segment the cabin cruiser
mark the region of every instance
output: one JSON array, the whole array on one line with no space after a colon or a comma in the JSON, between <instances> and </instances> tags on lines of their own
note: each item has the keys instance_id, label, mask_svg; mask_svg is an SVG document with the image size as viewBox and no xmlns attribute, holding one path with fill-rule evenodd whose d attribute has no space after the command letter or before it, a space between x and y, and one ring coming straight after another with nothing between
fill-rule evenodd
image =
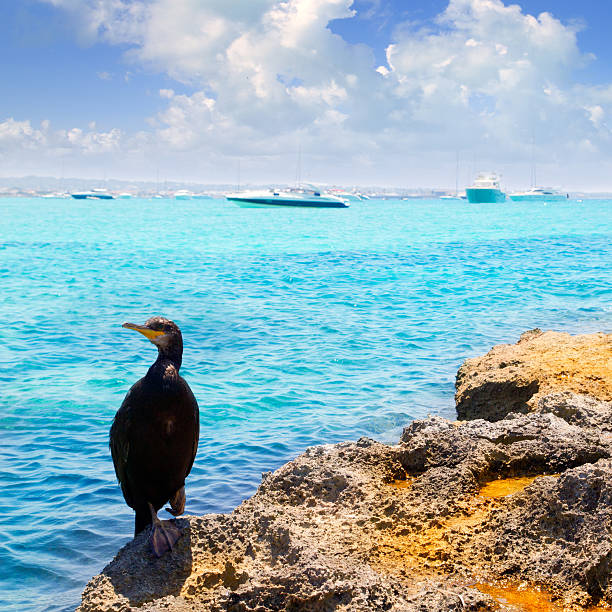
<instances>
[{"instance_id":1,"label":"cabin cruiser","mask_svg":"<svg viewBox=\"0 0 612 612\"><path fill-rule=\"evenodd\" d=\"M100 188L98 189L92 189L91 191L83 192L79 192L71 193L71 197L75 199L92 199L109 200L114 199L114 196L105 189Z\"/></svg>"},{"instance_id":2,"label":"cabin cruiser","mask_svg":"<svg viewBox=\"0 0 612 612\"><path fill-rule=\"evenodd\" d=\"M569 194L561 192L555 189L539 187L534 187L524 192L518 192L510 194L509 196L512 201L561 201L569 198Z\"/></svg>"},{"instance_id":3,"label":"cabin cruiser","mask_svg":"<svg viewBox=\"0 0 612 612\"><path fill-rule=\"evenodd\" d=\"M466 188L466 194L467 198L470 203L491 203L504 202L506 199L506 194L501 190L498 177L495 173L487 174L482 173L477 176L472 186Z\"/></svg>"},{"instance_id":4,"label":"cabin cruiser","mask_svg":"<svg viewBox=\"0 0 612 612\"><path fill-rule=\"evenodd\" d=\"M345 208L349 206L348 202L340 197L313 189L298 188L289 190L269 190L251 191L229 194L225 196L227 200L235 203L243 207L276 206L297 207L334 208Z\"/></svg>"}]
</instances>

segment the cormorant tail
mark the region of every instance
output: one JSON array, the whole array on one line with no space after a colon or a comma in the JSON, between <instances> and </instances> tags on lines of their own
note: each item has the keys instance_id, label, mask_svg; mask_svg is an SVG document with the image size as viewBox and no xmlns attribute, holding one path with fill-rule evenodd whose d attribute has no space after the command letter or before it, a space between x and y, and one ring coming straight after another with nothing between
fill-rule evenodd
<instances>
[{"instance_id":1,"label":"cormorant tail","mask_svg":"<svg viewBox=\"0 0 612 612\"><path fill-rule=\"evenodd\" d=\"M166 508L166 510L174 516L180 516L184 511L186 498L185 497L185 489L183 485L171 498L169 501L171 508Z\"/></svg>"}]
</instances>

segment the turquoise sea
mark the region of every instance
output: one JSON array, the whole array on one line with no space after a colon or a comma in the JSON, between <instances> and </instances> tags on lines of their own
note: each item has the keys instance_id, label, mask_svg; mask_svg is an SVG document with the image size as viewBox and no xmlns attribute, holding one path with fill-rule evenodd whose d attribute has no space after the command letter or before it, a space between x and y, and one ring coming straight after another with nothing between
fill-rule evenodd
<instances>
[{"instance_id":1,"label":"turquoise sea","mask_svg":"<svg viewBox=\"0 0 612 612\"><path fill-rule=\"evenodd\" d=\"M262 471L273 470L311 445L367 436L396 442L404 424L431 413L453 418L454 376L463 359L484 353L494 344L515 341L524 330L536 327L572 332L612 331L612 201L470 205L461 201L372 201L355 203L348 209L242 209L224 201L122 200L106 202L41 199L0 199L0 381L0 610L74 610L86 581L103 567L132 535L133 517L116 484L107 442L110 423L129 386L145 373L157 352L141 335L120 328L123 321L142 322L153 314L163 314L180 324L186 344L182 372L201 404L201 446L187 486L187 513L228 512L258 487Z\"/></svg>"}]
</instances>

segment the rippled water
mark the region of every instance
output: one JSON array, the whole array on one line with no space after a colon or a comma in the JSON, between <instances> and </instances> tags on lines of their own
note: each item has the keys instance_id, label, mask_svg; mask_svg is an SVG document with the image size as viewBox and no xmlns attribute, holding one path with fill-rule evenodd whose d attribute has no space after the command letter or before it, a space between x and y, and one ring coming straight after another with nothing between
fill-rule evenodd
<instances>
[{"instance_id":1,"label":"rippled water","mask_svg":"<svg viewBox=\"0 0 612 612\"><path fill-rule=\"evenodd\" d=\"M201 404L200 450L187 486L188 513L226 512L255 491L262 471L274 469L309 445L367 436L394 442L407 421L430 413L453 417L454 374L462 361L500 342L514 342L522 331L535 326L573 332L611 331L612 321L610 278L612 230L611 201L475 206L453 201L369 201L338 210L241 209L223 201L126 200L109 202L0 198L0 354L2 388L0 411L0 610L73 610L86 581L103 567L132 535L133 517L116 484L106 441L111 420L129 386L146 372L157 351L144 338L119 327L123 321L142 322L152 314L165 314L182 326L185 342L183 373Z\"/></svg>"}]
</instances>

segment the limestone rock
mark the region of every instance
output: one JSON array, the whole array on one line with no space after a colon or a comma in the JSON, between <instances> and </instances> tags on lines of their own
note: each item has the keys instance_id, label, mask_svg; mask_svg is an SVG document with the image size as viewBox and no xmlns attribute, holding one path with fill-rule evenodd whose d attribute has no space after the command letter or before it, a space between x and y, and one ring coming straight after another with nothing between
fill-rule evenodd
<instances>
[{"instance_id":1,"label":"limestone rock","mask_svg":"<svg viewBox=\"0 0 612 612\"><path fill-rule=\"evenodd\" d=\"M259 490L231 513L177 519L183 535L173 550L158 560L151 555L145 531L121 549L112 562L86 586L79 612L161 611L262 612L283 611L390 612L547 609L553 599L558 609L572 611L595 605L612 606L612 411L610 369L610 335L576 336L535 331L523 336L517 345L496 347L481 359L468 360L458 373L458 410L466 421L452 422L435 416L406 426L398 445L386 445L364 438L356 442L314 447L272 473L264 474Z\"/></svg>"},{"instance_id":2,"label":"limestone rock","mask_svg":"<svg viewBox=\"0 0 612 612\"><path fill-rule=\"evenodd\" d=\"M515 345L496 345L484 356L466 360L458 371L456 382L456 407L459 420L482 418L493 421L502 419L511 412L524 413L534 411L537 407L539 399L556 391L568 391L593 397L603 401L612 401L612 335L602 333L572 336L568 334L549 331L533 330L524 334Z\"/></svg>"},{"instance_id":3,"label":"limestone rock","mask_svg":"<svg viewBox=\"0 0 612 612\"><path fill-rule=\"evenodd\" d=\"M595 429L584 429L551 412L511 416L499 422L475 421L456 424L434 416L406 427L399 445L391 446L368 440L312 448L265 478L256 494L230 514L178 519L184 534L175 549L160 559L151 557L144 533L125 546L99 576L94 577L85 590L80 612L123 610L258 610L419 611L510 609L473 584L494 584L500 579L544 585L570 610L579 604L612 603L612 593L608 586L612 533L611 448ZM510 477L528 478L518 491L505 497L488 497L483 493L490 481ZM566 397L565 414L573 413Z\"/></svg>"}]
</instances>

